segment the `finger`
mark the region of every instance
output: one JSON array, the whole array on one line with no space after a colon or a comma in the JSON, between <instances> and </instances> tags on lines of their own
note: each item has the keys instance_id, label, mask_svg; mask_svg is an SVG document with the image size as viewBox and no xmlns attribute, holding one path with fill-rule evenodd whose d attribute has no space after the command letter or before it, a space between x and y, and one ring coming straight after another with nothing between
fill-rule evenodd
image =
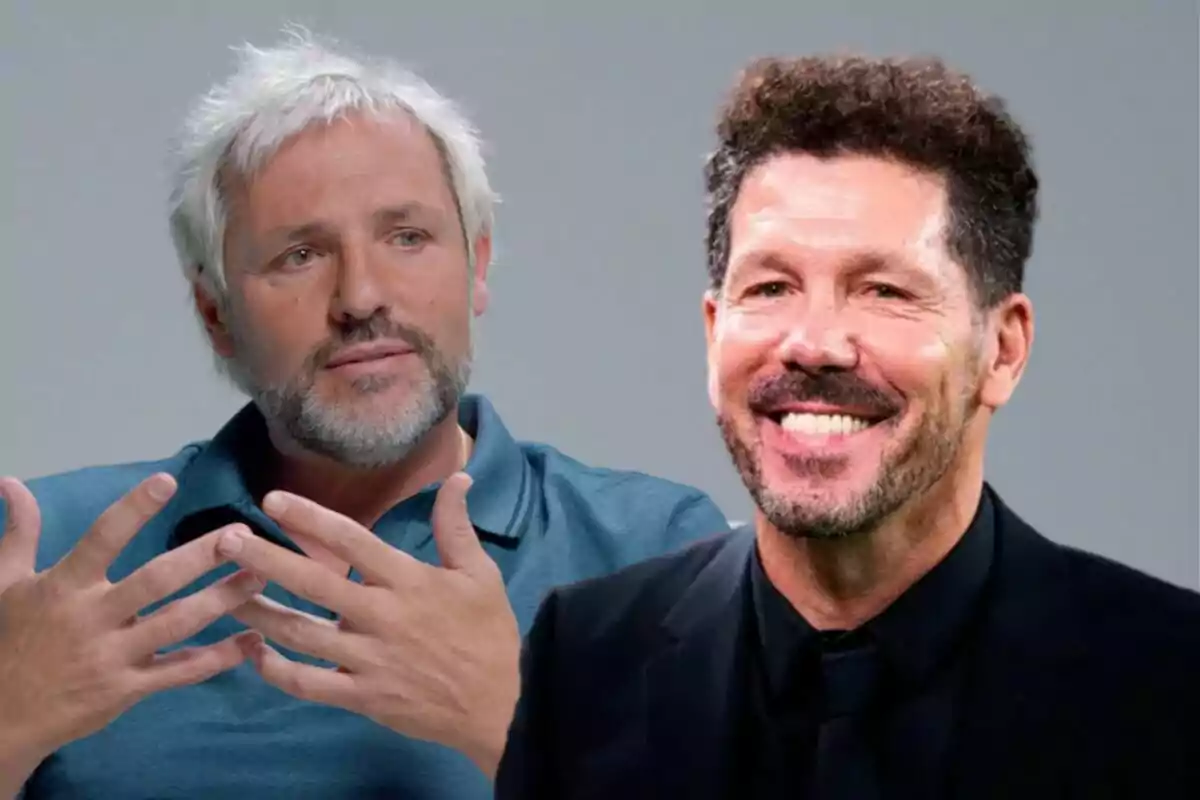
<instances>
[{"instance_id":1,"label":"finger","mask_svg":"<svg viewBox=\"0 0 1200 800\"><path fill-rule=\"evenodd\" d=\"M121 633L134 660L187 639L244 603L263 589L264 584L257 576L244 572L238 572L223 579L202 590L169 604L149 615L136 621L134 625Z\"/></svg>"},{"instance_id":2,"label":"finger","mask_svg":"<svg viewBox=\"0 0 1200 800\"><path fill-rule=\"evenodd\" d=\"M442 566L471 573L493 563L484 550L469 516L467 506L467 495L473 480L465 473L459 472L450 476L438 491L432 513L433 534Z\"/></svg>"},{"instance_id":3,"label":"finger","mask_svg":"<svg viewBox=\"0 0 1200 800\"><path fill-rule=\"evenodd\" d=\"M233 617L270 640L288 649L344 666L351 670L360 670L369 664L364 652L367 639L364 635L346 631L335 622L317 617L283 605L259 595L231 612Z\"/></svg>"},{"instance_id":4,"label":"finger","mask_svg":"<svg viewBox=\"0 0 1200 800\"><path fill-rule=\"evenodd\" d=\"M144 608L185 588L205 574L228 561L217 549L216 545L224 533L234 527L249 531L244 526L236 523L216 530L156 557L113 586L109 591L105 601L114 619L126 619L136 615Z\"/></svg>"},{"instance_id":5,"label":"finger","mask_svg":"<svg viewBox=\"0 0 1200 800\"><path fill-rule=\"evenodd\" d=\"M405 560L419 563L384 542L372 532L353 520L300 496L274 490L263 499L263 510L286 530L315 540L339 558L354 567L370 584L389 585L395 580L395 572Z\"/></svg>"},{"instance_id":6,"label":"finger","mask_svg":"<svg viewBox=\"0 0 1200 800\"><path fill-rule=\"evenodd\" d=\"M354 676L346 672L294 662L284 657L265 643L260 643L255 648L250 660L265 681L292 696L303 700L335 706L362 714L365 705Z\"/></svg>"},{"instance_id":7,"label":"finger","mask_svg":"<svg viewBox=\"0 0 1200 800\"><path fill-rule=\"evenodd\" d=\"M148 665L139 669L136 675L136 690L142 696L159 691L200 683L216 675L235 667L247 659L248 641L257 638L256 634L242 632L214 644L201 647L185 648L154 657Z\"/></svg>"},{"instance_id":8,"label":"finger","mask_svg":"<svg viewBox=\"0 0 1200 800\"><path fill-rule=\"evenodd\" d=\"M0 537L0 589L19 574L32 574L36 568L36 557L41 525L40 509L34 496L22 482L14 478L2 478L0 482L0 497L4 502L4 524L3 533Z\"/></svg>"},{"instance_id":9,"label":"finger","mask_svg":"<svg viewBox=\"0 0 1200 800\"><path fill-rule=\"evenodd\" d=\"M170 475L159 473L146 479L108 508L71 551L51 571L79 585L104 580L110 564L142 527L164 507L176 490L176 483Z\"/></svg>"},{"instance_id":10,"label":"finger","mask_svg":"<svg viewBox=\"0 0 1200 800\"><path fill-rule=\"evenodd\" d=\"M217 552L268 581L276 583L292 592L336 613L358 617L369 610L369 606L361 596L364 588L313 559L272 543L243 528L235 528L225 532L217 543Z\"/></svg>"}]
</instances>

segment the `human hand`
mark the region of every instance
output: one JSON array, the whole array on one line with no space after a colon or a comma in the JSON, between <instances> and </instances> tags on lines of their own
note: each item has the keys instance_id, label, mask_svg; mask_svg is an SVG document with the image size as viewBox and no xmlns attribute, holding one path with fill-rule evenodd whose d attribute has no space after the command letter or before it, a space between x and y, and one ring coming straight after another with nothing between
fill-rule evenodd
<instances>
[{"instance_id":1,"label":"human hand","mask_svg":"<svg viewBox=\"0 0 1200 800\"><path fill-rule=\"evenodd\" d=\"M359 584L315 561L245 532L228 531L217 548L244 568L338 614L340 623L321 619L256 596L233 615L281 646L338 664L337 670L293 662L260 641L248 648L263 679L295 697L349 709L407 736L437 742L463 752L491 777L498 765L519 690L520 635L499 569L482 548L465 506L471 478L460 472L447 479L435 499L432 527L442 566L427 565L385 543L360 524L298 496L275 492L264 498L263 509L286 530L316 542L359 571L365 582Z\"/></svg>"},{"instance_id":2,"label":"human hand","mask_svg":"<svg viewBox=\"0 0 1200 800\"><path fill-rule=\"evenodd\" d=\"M110 564L140 529L167 503L177 487L170 475L151 476L106 510L66 557L41 573L35 571L41 522L39 506L30 491L16 479L0 480L0 490L7 504L6 523L0 543L0 706L5 714L0 729L0 793L15 793L35 767L56 748L100 730L149 693L200 682L241 662L245 656L235 636L210 646L181 649L162 656L156 652L195 634L261 589L261 582L242 571L140 618L140 610L177 592L225 561L214 549L222 528L152 560L115 585L105 577Z\"/></svg>"}]
</instances>

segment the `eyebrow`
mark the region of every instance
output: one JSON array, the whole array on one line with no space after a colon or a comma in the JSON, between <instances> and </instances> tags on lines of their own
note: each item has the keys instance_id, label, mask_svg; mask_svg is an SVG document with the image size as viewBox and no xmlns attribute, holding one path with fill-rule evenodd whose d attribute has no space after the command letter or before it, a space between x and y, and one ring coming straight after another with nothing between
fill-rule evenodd
<instances>
[{"instance_id":1,"label":"eyebrow","mask_svg":"<svg viewBox=\"0 0 1200 800\"><path fill-rule=\"evenodd\" d=\"M439 209L418 201L411 201L398 206L386 207L377 211L372 217L377 225L402 223L410 221L417 217L440 216Z\"/></svg>"},{"instance_id":2,"label":"eyebrow","mask_svg":"<svg viewBox=\"0 0 1200 800\"><path fill-rule=\"evenodd\" d=\"M843 276L853 280L885 275L902 276L904 283L915 290L930 291L939 291L940 279L885 251L865 249L851 253L842 266ZM791 258L781 252L771 248L763 248L746 252L739 258L746 280L761 280L763 273L794 276L801 267L802 259Z\"/></svg>"},{"instance_id":3,"label":"eyebrow","mask_svg":"<svg viewBox=\"0 0 1200 800\"><path fill-rule=\"evenodd\" d=\"M377 210L372 216L373 222L378 228L412 221L417 218L428 217L440 214L435 207L416 201L412 201L395 206L390 206ZM272 240L280 239L287 241L293 241L318 237L328 234L330 227L326 222L313 221L294 226L280 226L269 231L267 235Z\"/></svg>"},{"instance_id":4,"label":"eyebrow","mask_svg":"<svg viewBox=\"0 0 1200 800\"><path fill-rule=\"evenodd\" d=\"M900 271L909 272L904 261L882 252L869 250L855 253L849 260L847 272L855 276L859 276L885 272Z\"/></svg>"},{"instance_id":5,"label":"eyebrow","mask_svg":"<svg viewBox=\"0 0 1200 800\"><path fill-rule=\"evenodd\" d=\"M929 292L942 291L940 279L902 258L898 258L880 251L862 251L853 255L846 270L852 278L859 279L870 276L881 275L903 276L902 279L907 288L920 292Z\"/></svg>"},{"instance_id":6,"label":"eyebrow","mask_svg":"<svg viewBox=\"0 0 1200 800\"><path fill-rule=\"evenodd\" d=\"M327 226L320 222L313 222L295 226L283 226L272 229L267 233L267 238L272 241L277 240L292 241L317 237L327 231Z\"/></svg>"}]
</instances>

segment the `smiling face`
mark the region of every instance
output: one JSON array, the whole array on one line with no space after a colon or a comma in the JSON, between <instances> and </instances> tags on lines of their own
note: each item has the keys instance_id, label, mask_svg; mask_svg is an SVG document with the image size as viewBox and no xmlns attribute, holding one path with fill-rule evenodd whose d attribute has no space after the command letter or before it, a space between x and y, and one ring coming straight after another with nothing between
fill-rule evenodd
<instances>
[{"instance_id":1,"label":"smiling face","mask_svg":"<svg viewBox=\"0 0 1200 800\"><path fill-rule=\"evenodd\" d=\"M988 416L1010 395L1024 362L1029 336L1028 301L1016 295L993 309L977 309L966 270L950 256L945 245L947 198L944 183L936 176L881 158L845 155L827 159L787 153L766 160L745 177L730 216L730 255L721 292L710 292L705 301L710 396L734 462L763 515L780 531L795 537L837 537L870 530L971 459L981 459Z\"/></svg>"},{"instance_id":2,"label":"smiling face","mask_svg":"<svg viewBox=\"0 0 1200 800\"><path fill-rule=\"evenodd\" d=\"M197 302L217 353L225 359L235 380L255 400L271 424L303 448L351 466L372 467L397 462L454 409L466 383L470 365L470 318L484 311L489 242L485 236L475 242L475 266L470 263L457 206L439 150L425 129L400 113L384 117L355 116L305 130L289 141L247 180L228 175L229 224L224 245L228 296L221 303L198 290Z\"/></svg>"}]
</instances>

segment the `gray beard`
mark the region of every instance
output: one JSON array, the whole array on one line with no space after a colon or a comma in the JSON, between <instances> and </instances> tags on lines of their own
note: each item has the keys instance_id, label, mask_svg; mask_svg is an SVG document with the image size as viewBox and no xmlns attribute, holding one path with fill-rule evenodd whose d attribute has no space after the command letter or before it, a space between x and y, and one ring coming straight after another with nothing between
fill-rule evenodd
<instances>
[{"instance_id":1,"label":"gray beard","mask_svg":"<svg viewBox=\"0 0 1200 800\"><path fill-rule=\"evenodd\" d=\"M469 364L464 363L458 372L440 381L426 376L413 390L400 407L393 409L383 418L356 418L353 411L324 403L315 396L311 386L288 385L273 387L238 382L242 389L251 397L270 424L276 426L301 448L348 467L359 469L375 469L395 464L405 460L430 431L444 420L456 408L469 380ZM364 397L387 390L393 382L369 378L354 382L354 388Z\"/></svg>"},{"instance_id":2,"label":"gray beard","mask_svg":"<svg viewBox=\"0 0 1200 800\"><path fill-rule=\"evenodd\" d=\"M403 462L433 428L446 419L456 408L469 383L471 368L470 354L454 364L443 357L420 331L408 330L403 338L413 347L425 366L424 374L410 384L408 392L396 406L374 414L357 414L353 404L336 405L320 400L315 391L315 379L319 366L311 356L292 380L273 383L263 378L253 334L243 329L234 317L228 321L237 356L219 361L219 366L237 388L250 397L268 422L304 450L350 468L375 469ZM370 376L355 380L351 385L361 399L393 389L399 378Z\"/></svg>"}]
</instances>

